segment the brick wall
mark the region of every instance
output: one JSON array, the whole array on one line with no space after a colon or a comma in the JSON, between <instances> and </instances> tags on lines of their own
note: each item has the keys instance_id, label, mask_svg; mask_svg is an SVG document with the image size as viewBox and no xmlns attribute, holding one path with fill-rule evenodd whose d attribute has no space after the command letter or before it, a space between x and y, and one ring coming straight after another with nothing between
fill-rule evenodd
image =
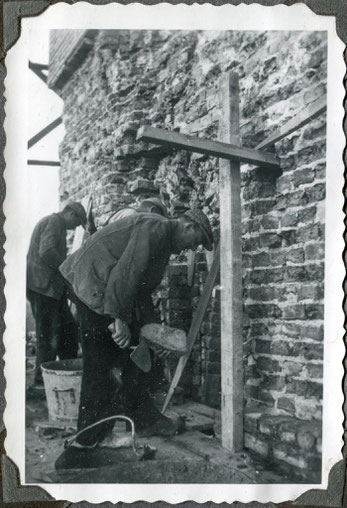
<instances>
[{"instance_id":1,"label":"brick wall","mask_svg":"<svg viewBox=\"0 0 347 508\"><path fill-rule=\"evenodd\" d=\"M240 112L242 144L252 147L326 92L326 36L324 32L259 32L101 31L93 35L94 43L65 78L65 85L56 88L64 100L64 122L66 134L60 148L62 203L69 197L80 199L92 192L99 225L114 210L152 195L160 195L175 216L190 206L200 205L210 218L216 239L219 233L218 159L161 148L134 140L139 126L147 124L218 140L221 109L218 98L218 85L221 74L233 69L240 77ZM242 166L242 199L243 247L245 404L248 412L257 411L300 420L321 420L323 339L325 151L325 117L323 116L276 144L275 151L280 158L283 174L277 179L255 168ZM189 385L190 395L212 405L220 405L220 287L218 281L192 357ZM196 305L206 274L205 253L200 252L197 259L194 283L191 288L184 285L176 292L169 287L161 305L163 316L187 326L192 306ZM54 31L51 42L51 67L57 67L61 58L53 49L63 37ZM185 264L185 256L176 258L173 277L184 277L176 263Z\"/></svg>"}]
</instances>

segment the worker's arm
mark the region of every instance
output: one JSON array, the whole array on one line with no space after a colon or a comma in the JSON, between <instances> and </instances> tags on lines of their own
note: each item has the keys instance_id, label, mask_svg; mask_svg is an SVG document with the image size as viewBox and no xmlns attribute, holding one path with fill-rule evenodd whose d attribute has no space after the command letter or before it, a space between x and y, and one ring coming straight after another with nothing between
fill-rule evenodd
<instances>
[{"instance_id":1,"label":"worker's arm","mask_svg":"<svg viewBox=\"0 0 347 508\"><path fill-rule=\"evenodd\" d=\"M150 265L154 263L156 255L160 250L167 235L167 228L161 223L153 222L148 223L144 222L136 224L133 228L129 241L122 255L115 266L110 273L104 295L104 313L113 317L118 318L130 324L132 317L132 312L136 296L142 292L141 286L144 282L144 276Z\"/></svg>"},{"instance_id":2,"label":"worker's arm","mask_svg":"<svg viewBox=\"0 0 347 508\"><path fill-rule=\"evenodd\" d=\"M61 235L66 233L64 230L62 234L61 228L54 217L49 217L49 218L42 232L40 237L39 250L39 254L41 258L46 264L52 268L58 268L60 264L64 261L66 256L66 252L62 252L60 248L59 250L59 245L61 241Z\"/></svg>"}]
</instances>

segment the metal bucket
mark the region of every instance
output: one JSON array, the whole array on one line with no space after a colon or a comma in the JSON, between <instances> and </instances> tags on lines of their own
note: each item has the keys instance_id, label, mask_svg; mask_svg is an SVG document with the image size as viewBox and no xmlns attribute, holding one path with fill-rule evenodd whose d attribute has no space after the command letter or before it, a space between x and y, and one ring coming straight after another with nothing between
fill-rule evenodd
<instances>
[{"instance_id":1,"label":"metal bucket","mask_svg":"<svg viewBox=\"0 0 347 508\"><path fill-rule=\"evenodd\" d=\"M82 370L82 359L71 359L67 360L47 362L41 365L48 408L49 420L63 422L70 424L71 426L75 426L77 422L81 388Z\"/></svg>"}]
</instances>

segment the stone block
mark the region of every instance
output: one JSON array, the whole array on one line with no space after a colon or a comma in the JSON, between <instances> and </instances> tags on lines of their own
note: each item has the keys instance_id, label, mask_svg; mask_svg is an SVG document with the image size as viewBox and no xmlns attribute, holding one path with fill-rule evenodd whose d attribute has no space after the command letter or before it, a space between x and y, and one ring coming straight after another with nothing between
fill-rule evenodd
<instances>
[{"instance_id":1,"label":"stone block","mask_svg":"<svg viewBox=\"0 0 347 508\"><path fill-rule=\"evenodd\" d=\"M251 305L246 305L246 311L248 315L251 319L256 318L273 317L277 318L281 317L282 313L280 308L276 305L272 304L253 304Z\"/></svg>"},{"instance_id":2,"label":"stone block","mask_svg":"<svg viewBox=\"0 0 347 508\"><path fill-rule=\"evenodd\" d=\"M299 228L296 234L298 244L299 243L305 243L311 240L316 241L320 240L322 237L322 232L320 224L312 224L314 225L310 225Z\"/></svg>"},{"instance_id":3,"label":"stone block","mask_svg":"<svg viewBox=\"0 0 347 508\"><path fill-rule=\"evenodd\" d=\"M323 377L323 364L307 364L306 367L308 375L311 378L318 379L322 379Z\"/></svg>"},{"instance_id":4,"label":"stone block","mask_svg":"<svg viewBox=\"0 0 347 508\"><path fill-rule=\"evenodd\" d=\"M288 262L296 264L300 264L304 263L305 254L303 248L297 248L291 250L286 253L286 257Z\"/></svg>"},{"instance_id":5,"label":"stone block","mask_svg":"<svg viewBox=\"0 0 347 508\"><path fill-rule=\"evenodd\" d=\"M255 341L255 352L258 353L263 354L261 353L270 354L271 348L271 341L269 340L261 340L259 339Z\"/></svg>"},{"instance_id":6,"label":"stone block","mask_svg":"<svg viewBox=\"0 0 347 508\"><path fill-rule=\"evenodd\" d=\"M260 456L267 457L269 454L269 445L265 442L246 432L244 438L244 440L245 448L250 450L257 454L262 455Z\"/></svg>"},{"instance_id":7,"label":"stone block","mask_svg":"<svg viewBox=\"0 0 347 508\"><path fill-rule=\"evenodd\" d=\"M324 287L320 284L310 284L312 285L307 285L299 287L297 291L297 297L299 301L304 300L321 300L324 296Z\"/></svg>"},{"instance_id":8,"label":"stone block","mask_svg":"<svg viewBox=\"0 0 347 508\"><path fill-rule=\"evenodd\" d=\"M295 406L292 399L291 399L287 397L283 396L278 399L277 404L278 409L282 409L291 413L294 413L295 409Z\"/></svg>"},{"instance_id":9,"label":"stone block","mask_svg":"<svg viewBox=\"0 0 347 508\"><path fill-rule=\"evenodd\" d=\"M304 319L305 317L305 310L304 306L300 305L290 305L292 306L283 307L282 311L283 315L284 320L291 320Z\"/></svg>"},{"instance_id":10,"label":"stone block","mask_svg":"<svg viewBox=\"0 0 347 508\"><path fill-rule=\"evenodd\" d=\"M128 191L133 194L149 193L157 193L159 192L157 188L155 186L153 181L142 179L138 178L140 179L135 180L135 181L128 184Z\"/></svg>"},{"instance_id":11,"label":"stone block","mask_svg":"<svg viewBox=\"0 0 347 508\"><path fill-rule=\"evenodd\" d=\"M297 186L304 184L311 183L314 181L315 175L314 170L310 168L305 168L303 169L299 169L293 172L292 178L293 180L294 185Z\"/></svg>"},{"instance_id":12,"label":"stone block","mask_svg":"<svg viewBox=\"0 0 347 508\"><path fill-rule=\"evenodd\" d=\"M290 445L279 444L273 447L273 455L274 459L278 460L278 461L286 463L288 465L293 466L301 470L305 470L307 467L307 463L304 458L297 455L296 456L292 455L293 451Z\"/></svg>"},{"instance_id":13,"label":"stone block","mask_svg":"<svg viewBox=\"0 0 347 508\"><path fill-rule=\"evenodd\" d=\"M315 320L320 319L324 319L324 305L316 304L308 304L304 305L304 311L306 319L311 319Z\"/></svg>"},{"instance_id":14,"label":"stone block","mask_svg":"<svg viewBox=\"0 0 347 508\"><path fill-rule=\"evenodd\" d=\"M275 355L287 356L292 354L292 350L291 345L289 342L277 339L278 340L272 341L271 340L271 345L270 352Z\"/></svg>"},{"instance_id":15,"label":"stone block","mask_svg":"<svg viewBox=\"0 0 347 508\"><path fill-rule=\"evenodd\" d=\"M313 448L315 444L315 436L308 430L300 430L297 435L297 441L301 449L308 451L313 449Z\"/></svg>"},{"instance_id":16,"label":"stone block","mask_svg":"<svg viewBox=\"0 0 347 508\"><path fill-rule=\"evenodd\" d=\"M264 287L250 288L248 292L248 297L253 300L260 301L270 301L274 299L275 295L275 290L273 287L269 287L263 286Z\"/></svg>"},{"instance_id":17,"label":"stone block","mask_svg":"<svg viewBox=\"0 0 347 508\"><path fill-rule=\"evenodd\" d=\"M278 361L276 360L272 360L271 357L259 356L257 360L256 361L257 369L264 372L273 373L279 372L281 371L281 367Z\"/></svg>"}]
</instances>

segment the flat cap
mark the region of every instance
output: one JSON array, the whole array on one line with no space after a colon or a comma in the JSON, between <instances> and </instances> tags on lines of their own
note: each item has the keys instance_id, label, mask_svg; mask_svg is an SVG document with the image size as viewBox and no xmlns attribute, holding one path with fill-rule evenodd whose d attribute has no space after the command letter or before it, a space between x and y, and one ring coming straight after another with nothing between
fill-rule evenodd
<instances>
[{"instance_id":1,"label":"flat cap","mask_svg":"<svg viewBox=\"0 0 347 508\"><path fill-rule=\"evenodd\" d=\"M195 223L199 226L203 234L204 238L203 245L208 251L212 251L213 247L213 241L214 243L213 235L211 227L209 220L206 215L202 211L202 210L198 208L194 208L185 212L183 216Z\"/></svg>"},{"instance_id":2,"label":"flat cap","mask_svg":"<svg viewBox=\"0 0 347 508\"><path fill-rule=\"evenodd\" d=\"M78 202L70 201L72 202L67 203L67 204L65 208L67 208L73 211L76 216L80 219L80 224L85 227L87 220L87 218L85 210L82 204Z\"/></svg>"}]
</instances>

